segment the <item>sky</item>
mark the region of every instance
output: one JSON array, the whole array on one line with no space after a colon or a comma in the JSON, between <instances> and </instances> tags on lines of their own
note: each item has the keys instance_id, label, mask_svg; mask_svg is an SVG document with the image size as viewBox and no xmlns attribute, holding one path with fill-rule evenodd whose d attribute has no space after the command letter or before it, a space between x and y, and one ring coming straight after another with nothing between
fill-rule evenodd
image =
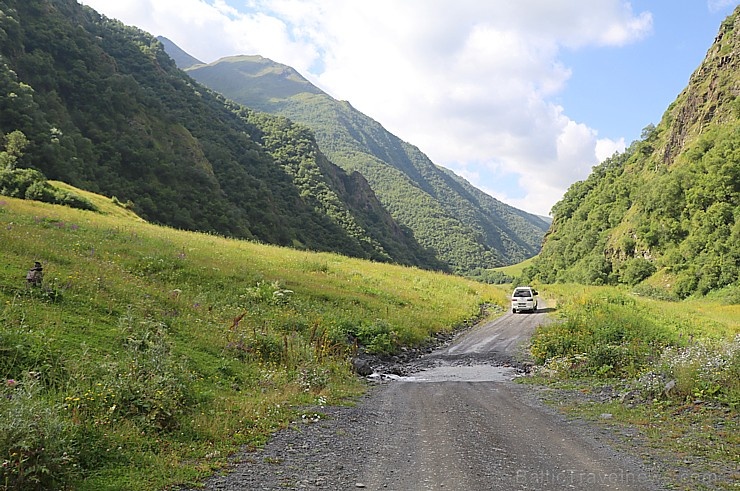
<instances>
[{"instance_id":1,"label":"sky","mask_svg":"<svg viewBox=\"0 0 740 491\"><path fill-rule=\"evenodd\" d=\"M643 127L658 123L669 104L675 100L705 56L726 17L739 3L735 0L193 0L79 0L104 15L167 38L206 64L233 55L260 55L292 67L333 98L345 100L402 139L420 148L434 163L449 168L495 198L523 210L546 216L572 183L587 178L593 166L639 139Z\"/></svg>"}]
</instances>

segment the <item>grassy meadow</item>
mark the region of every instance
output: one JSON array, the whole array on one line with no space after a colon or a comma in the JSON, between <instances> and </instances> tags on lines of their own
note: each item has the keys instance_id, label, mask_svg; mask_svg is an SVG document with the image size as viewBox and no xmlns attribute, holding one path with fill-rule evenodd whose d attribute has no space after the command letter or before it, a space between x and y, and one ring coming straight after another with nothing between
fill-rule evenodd
<instances>
[{"instance_id":1,"label":"grassy meadow","mask_svg":"<svg viewBox=\"0 0 740 491\"><path fill-rule=\"evenodd\" d=\"M495 272L499 272L505 275L515 278L521 276L521 275L526 267L530 266L534 258L531 258L516 264L492 269L491 271Z\"/></svg>"},{"instance_id":2,"label":"grassy meadow","mask_svg":"<svg viewBox=\"0 0 740 491\"><path fill-rule=\"evenodd\" d=\"M364 388L352 372L349 360L358 348L377 353L391 353L403 345L423 345L433 333L451 330L479 316L483 303L507 304L506 291L453 276L321 253L307 252L158 227L139 219L114 200L76 191L95 204L97 213L0 196L0 485L0 489L145 490L194 481L226 464L227 456L242 445L258 446L275 430L311 407L348 402ZM43 287L27 287L24 275L36 260L44 265Z\"/></svg>"}]
</instances>

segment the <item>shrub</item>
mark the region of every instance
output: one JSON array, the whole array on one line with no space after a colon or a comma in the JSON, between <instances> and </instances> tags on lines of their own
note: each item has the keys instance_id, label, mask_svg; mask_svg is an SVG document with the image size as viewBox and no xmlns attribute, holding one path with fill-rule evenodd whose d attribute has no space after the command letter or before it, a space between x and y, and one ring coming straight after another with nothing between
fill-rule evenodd
<instances>
[{"instance_id":1,"label":"shrub","mask_svg":"<svg viewBox=\"0 0 740 491\"><path fill-rule=\"evenodd\" d=\"M290 290L282 288L278 280L271 283L264 281L259 281L255 287L250 287L242 297L258 304L261 303L272 305L284 305L288 303L291 296L294 292Z\"/></svg>"},{"instance_id":2,"label":"shrub","mask_svg":"<svg viewBox=\"0 0 740 491\"><path fill-rule=\"evenodd\" d=\"M359 341L365 348L367 352L379 354L390 354L395 352L398 348L398 334L389 323L381 319L377 319L371 323L364 323L357 329L356 336Z\"/></svg>"},{"instance_id":3,"label":"shrub","mask_svg":"<svg viewBox=\"0 0 740 491\"><path fill-rule=\"evenodd\" d=\"M96 207L87 199L70 192L56 188L50 185L42 173L33 169L15 169L11 170L0 170L0 194L13 197L44 202L48 203L65 205L73 208L97 211Z\"/></svg>"},{"instance_id":4,"label":"shrub","mask_svg":"<svg viewBox=\"0 0 740 491\"><path fill-rule=\"evenodd\" d=\"M120 320L123 342L115 360L110 359L96 367L83 367L81 373L94 374L96 378L84 377L69 386L64 406L71 414L73 421L86 427L110 424L114 420L130 420L143 432L177 429L179 424L178 417L183 413L190 397L189 386L189 372L171 352L165 325L152 319L139 319L130 312Z\"/></svg>"},{"instance_id":5,"label":"shrub","mask_svg":"<svg viewBox=\"0 0 740 491\"><path fill-rule=\"evenodd\" d=\"M620 278L621 282L631 285L635 285L655 273L657 269L655 265L650 261L644 258L639 257L627 260L623 265L620 271Z\"/></svg>"},{"instance_id":6,"label":"shrub","mask_svg":"<svg viewBox=\"0 0 740 491\"><path fill-rule=\"evenodd\" d=\"M34 184L46 182L43 174L37 170L29 169L15 169L11 170L0 170L0 194L12 197L21 198L25 198L28 191Z\"/></svg>"},{"instance_id":7,"label":"shrub","mask_svg":"<svg viewBox=\"0 0 740 491\"><path fill-rule=\"evenodd\" d=\"M113 377L109 384L115 395L113 401L118 413L135 421L145 430L153 428L163 430L177 428L177 417L183 413L188 394L187 371L171 352L164 324L150 319L137 322L129 316L122 319L125 338L124 346L126 350L119 363L112 365L110 373Z\"/></svg>"}]
</instances>

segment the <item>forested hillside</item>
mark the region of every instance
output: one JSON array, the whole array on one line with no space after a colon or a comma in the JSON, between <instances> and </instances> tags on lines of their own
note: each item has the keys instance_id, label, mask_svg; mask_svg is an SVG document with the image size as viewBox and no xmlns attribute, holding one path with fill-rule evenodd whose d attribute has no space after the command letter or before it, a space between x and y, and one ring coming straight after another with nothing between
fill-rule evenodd
<instances>
[{"instance_id":1,"label":"forested hillside","mask_svg":"<svg viewBox=\"0 0 740 491\"><path fill-rule=\"evenodd\" d=\"M597 166L586 180L573 185L554 209L554 221L539 257L526 272L526 278L547 282L572 281L596 284L640 284L638 291L670 298L682 298L695 293L703 294L738 282L740 271L740 82L740 10L739 6L722 24L718 34L705 59L692 75L686 88L666 111L659 125L645 127L641 140L633 143L624 153L615 155Z\"/></svg>"},{"instance_id":2,"label":"forested hillside","mask_svg":"<svg viewBox=\"0 0 740 491\"><path fill-rule=\"evenodd\" d=\"M48 177L112 197L151 221L183 229L198 230L306 249L329 251L370 259L435 268L445 267L419 246L411 233L394 222L361 175L348 175L323 157L310 133L284 119L253 113L202 87L178 69L159 41L149 34L104 17L72 0L0 0L0 156L0 172L8 173L27 168L39 170Z\"/></svg>"},{"instance_id":3,"label":"forested hillside","mask_svg":"<svg viewBox=\"0 0 740 491\"><path fill-rule=\"evenodd\" d=\"M453 271L469 274L477 268L489 268L518 262L539 253L542 238L549 225L545 220L502 203L477 189L460 177L434 164L416 147L401 140L386 130L378 123L355 109L347 101L337 101L310 83L293 69L259 56L236 56L222 59L207 65L183 66L193 78L239 103L258 110L282 115L311 128L322 151L335 163L348 172L358 171L365 177L380 200L399 224L408 228L425 248L435 251L438 258L450 265ZM173 53L180 52L178 48L163 40Z\"/></svg>"}]
</instances>

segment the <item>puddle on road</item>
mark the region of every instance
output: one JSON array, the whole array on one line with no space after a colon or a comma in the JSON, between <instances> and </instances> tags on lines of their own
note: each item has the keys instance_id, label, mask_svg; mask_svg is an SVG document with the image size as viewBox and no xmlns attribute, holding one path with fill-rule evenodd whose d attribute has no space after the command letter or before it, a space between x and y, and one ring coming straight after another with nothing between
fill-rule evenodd
<instances>
[{"instance_id":1,"label":"puddle on road","mask_svg":"<svg viewBox=\"0 0 740 491\"><path fill-rule=\"evenodd\" d=\"M517 369L510 367L500 367L488 365L474 365L470 366L442 366L429 369L418 372L410 376L402 376L387 374L373 374L369 378L379 378L410 382L501 382L513 380L517 374Z\"/></svg>"}]
</instances>

